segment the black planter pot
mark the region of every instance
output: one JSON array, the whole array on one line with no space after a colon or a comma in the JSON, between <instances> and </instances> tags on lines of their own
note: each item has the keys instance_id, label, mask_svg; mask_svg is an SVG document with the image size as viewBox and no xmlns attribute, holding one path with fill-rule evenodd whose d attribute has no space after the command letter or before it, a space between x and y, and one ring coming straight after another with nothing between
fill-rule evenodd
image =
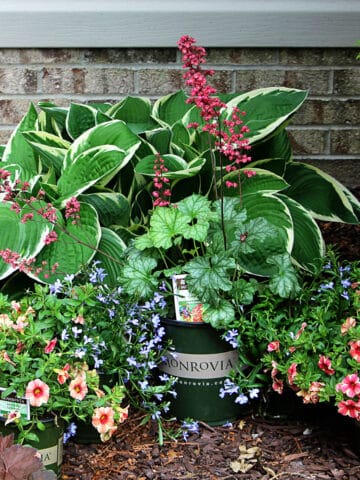
<instances>
[{"instance_id":1,"label":"black planter pot","mask_svg":"<svg viewBox=\"0 0 360 480\"><path fill-rule=\"evenodd\" d=\"M171 400L170 414L180 420L188 418L202 421L210 425L219 425L237 419L244 408L234 403L234 397L227 395L220 399L220 390L228 373L238 362L237 350L232 349L228 343L221 339L221 334L207 323L195 323L164 319L162 323L165 329L167 338L172 340L175 352L168 352L166 362L160 366L160 370L178 378L174 388L178 396Z\"/></svg>"}]
</instances>

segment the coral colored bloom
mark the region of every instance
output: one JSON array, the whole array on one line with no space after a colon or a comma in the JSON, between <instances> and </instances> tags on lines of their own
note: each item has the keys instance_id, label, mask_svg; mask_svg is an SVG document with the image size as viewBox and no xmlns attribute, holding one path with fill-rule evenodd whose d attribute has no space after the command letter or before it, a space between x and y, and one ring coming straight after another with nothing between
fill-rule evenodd
<instances>
[{"instance_id":1,"label":"coral colored bloom","mask_svg":"<svg viewBox=\"0 0 360 480\"><path fill-rule=\"evenodd\" d=\"M307 323L305 322L303 322L299 330L298 331L295 336L295 340L296 340L300 337L307 325Z\"/></svg>"},{"instance_id":2,"label":"coral colored bloom","mask_svg":"<svg viewBox=\"0 0 360 480\"><path fill-rule=\"evenodd\" d=\"M72 319L75 324L79 324L83 325L85 322L84 317L80 315L78 315L78 316Z\"/></svg>"},{"instance_id":3,"label":"coral colored bloom","mask_svg":"<svg viewBox=\"0 0 360 480\"><path fill-rule=\"evenodd\" d=\"M46 354L50 354L54 349L57 343L57 339L55 336L55 338L50 341L49 341L44 350L44 351Z\"/></svg>"},{"instance_id":4,"label":"coral colored bloom","mask_svg":"<svg viewBox=\"0 0 360 480\"><path fill-rule=\"evenodd\" d=\"M0 314L0 327L7 327L9 328L13 326L13 323L10 318L7 314Z\"/></svg>"},{"instance_id":5,"label":"coral colored bloom","mask_svg":"<svg viewBox=\"0 0 360 480\"><path fill-rule=\"evenodd\" d=\"M329 375L333 375L335 372L336 371L332 368L330 359L329 359L323 355L320 355L318 363L319 368L327 374Z\"/></svg>"},{"instance_id":6,"label":"coral colored bloom","mask_svg":"<svg viewBox=\"0 0 360 480\"><path fill-rule=\"evenodd\" d=\"M280 343L277 339L276 341L273 341L268 344L267 349L268 352L278 351L280 347Z\"/></svg>"},{"instance_id":7,"label":"coral colored bloom","mask_svg":"<svg viewBox=\"0 0 360 480\"><path fill-rule=\"evenodd\" d=\"M349 342L350 348L350 356L358 362L360 363L360 340L355 341Z\"/></svg>"},{"instance_id":8,"label":"coral colored bloom","mask_svg":"<svg viewBox=\"0 0 360 480\"><path fill-rule=\"evenodd\" d=\"M360 395L360 380L357 374L353 374L347 375L340 383L336 385L336 391L340 391L349 397L352 398L356 396Z\"/></svg>"},{"instance_id":9,"label":"coral colored bloom","mask_svg":"<svg viewBox=\"0 0 360 480\"><path fill-rule=\"evenodd\" d=\"M11 360L7 352L5 351L0 352L2 353L2 358L7 362L14 366L16 366L16 363Z\"/></svg>"},{"instance_id":10,"label":"coral colored bloom","mask_svg":"<svg viewBox=\"0 0 360 480\"><path fill-rule=\"evenodd\" d=\"M14 410L16 411L13 411L8 414L7 413L7 418L4 425L6 426L7 425L12 422L16 422L20 417L21 416L19 411L18 410Z\"/></svg>"},{"instance_id":11,"label":"coral colored bloom","mask_svg":"<svg viewBox=\"0 0 360 480\"><path fill-rule=\"evenodd\" d=\"M92 424L100 434L104 434L114 427L114 411L112 407L100 407L95 409L92 418Z\"/></svg>"},{"instance_id":12,"label":"coral colored bloom","mask_svg":"<svg viewBox=\"0 0 360 480\"><path fill-rule=\"evenodd\" d=\"M346 400L344 401L340 401L338 404L338 412L343 415L346 416L356 419L360 421L360 402L356 402L352 400Z\"/></svg>"},{"instance_id":13,"label":"coral colored bloom","mask_svg":"<svg viewBox=\"0 0 360 480\"><path fill-rule=\"evenodd\" d=\"M128 417L128 407L124 408L119 407L118 409L117 407L117 412L119 415L119 423L123 423Z\"/></svg>"},{"instance_id":14,"label":"coral colored bloom","mask_svg":"<svg viewBox=\"0 0 360 480\"><path fill-rule=\"evenodd\" d=\"M341 335L345 335L348 331L356 326L356 322L355 318L351 317L347 317L345 321L341 326Z\"/></svg>"},{"instance_id":15,"label":"coral colored bloom","mask_svg":"<svg viewBox=\"0 0 360 480\"><path fill-rule=\"evenodd\" d=\"M283 381L274 377L273 378L272 389L276 392L280 394L284 393L283 392Z\"/></svg>"},{"instance_id":16,"label":"coral colored bloom","mask_svg":"<svg viewBox=\"0 0 360 480\"><path fill-rule=\"evenodd\" d=\"M287 374L288 372L288 379L289 385L293 385L294 384L294 380L297 374L297 365L296 363L292 363L289 368Z\"/></svg>"},{"instance_id":17,"label":"coral colored bloom","mask_svg":"<svg viewBox=\"0 0 360 480\"><path fill-rule=\"evenodd\" d=\"M11 307L15 312L19 314L21 311L21 307L19 303L15 301L11 301Z\"/></svg>"},{"instance_id":18,"label":"coral colored bloom","mask_svg":"<svg viewBox=\"0 0 360 480\"><path fill-rule=\"evenodd\" d=\"M63 368L55 371L58 373L57 379L60 385L64 384L66 381L66 380L70 378L70 376L68 372L70 368L70 364L66 364Z\"/></svg>"},{"instance_id":19,"label":"coral colored bloom","mask_svg":"<svg viewBox=\"0 0 360 480\"><path fill-rule=\"evenodd\" d=\"M49 398L50 394L50 390L48 385L39 379L36 379L28 383L25 394L26 398L29 399L31 406L39 407L44 404L46 404Z\"/></svg>"},{"instance_id":20,"label":"coral colored bloom","mask_svg":"<svg viewBox=\"0 0 360 480\"><path fill-rule=\"evenodd\" d=\"M80 401L84 399L88 392L88 388L85 380L83 375L78 375L77 377L70 382L69 386L70 396L75 399Z\"/></svg>"}]
</instances>

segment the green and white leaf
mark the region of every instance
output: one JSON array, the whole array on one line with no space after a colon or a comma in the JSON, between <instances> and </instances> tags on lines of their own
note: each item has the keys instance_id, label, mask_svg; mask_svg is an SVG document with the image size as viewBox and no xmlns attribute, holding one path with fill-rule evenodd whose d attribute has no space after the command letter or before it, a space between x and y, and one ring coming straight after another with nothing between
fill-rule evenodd
<instances>
[{"instance_id":1,"label":"green and white leaf","mask_svg":"<svg viewBox=\"0 0 360 480\"><path fill-rule=\"evenodd\" d=\"M187 163L183 158L173 154L166 154L161 156L164 161L164 165L168 170L164 176L172 180L177 179L189 178L198 174L202 168L206 161L204 158L196 158ZM148 155L140 160L135 167L135 172L144 175L154 177L154 166L156 159L156 155Z\"/></svg>"},{"instance_id":2,"label":"green and white leaf","mask_svg":"<svg viewBox=\"0 0 360 480\"><path fill-rule=\"evenodd\" d=\"M58 235L57 240L48 245L45 245L36 258L35 267L41 267L44 261L48 268L34 278L42 281L46 283L54 283L57 278L61 279L67 274L75 274L79 272L83 266L87 265L95 255L101 236L101 229L96 211L92 206L82 202L79 213L80 218L74 225L70 219L66 221L58 217L58 225L54 229ZM53 274L50 270L56 264L60 265Z\"/></svg>"},{"instance_id":3,"label":"green and white leaf","mask_svg":"<svg viewBox=\"0 0 360 480\"><path fill-rule=\"evenodd\" d=\"M89 105L75 103L71 103L67 113L66 120L66 129L70 137L74 140L89 129L101 123L108 122L112 118L97 109Z\"/></svg>"},{"instance_id":4,"label":"green and white leaf","mask_svg":"<svg viewBox=\"0 0 360 480\"><path fill-rule=\"evenodd\" d=\"M123 241L113 230L106 228L101 228L101 236L97 251L94 260L100 260L102 268L104 268L107 274L105 281L109 286L115 286L119 284L119 278L122 274L122 255L126 248L126 245Z\"/></svg>"},{"instance_id":5,"label":"green and white leaf","mask_svg":"<svg viewBox=\"0 0 360 480\"><path fill-rule=\"evenodd\" d=\"M286 125L290 118L300 107L307 97L307 91L282 87L270 87L253 90L240 95L234 98L227 103L227 117L231 118L233 107L238 107L241 111L245 111L246 115L243 118L245 124L249 127L250 131L246 136L249 140L250 144L254 144L268 137L273 134L281 127Z\"/></svg>"},{"instance_id":6,"label":"green and white leaf","mask_svg":"<svg viewBox=\"0 0 360 480\"><path fill-rule=\"evenodd\" d=\"M79 196L79 200L91 204L97 211L101 225L108 227L115 225L127 226L129 224L130 214L130 205L128 199L120 193L112 192L100 192L96 193L87 193Z\"/></svg>"},{"instance_id":7,"label":"green and white leaf","mask_svg":"<svg viewBox=\"0 0 360 480\"><path fill-rule=\"evenodd\" d=\"M308 210L316 219L325 221L344 222L358 224L359 220L355 212L360 210L360 202L338 181L328 174L313 166L298 162L288 164L285 173L285 179L291 186L283 193L295 200Z\"/></svg>"},{"instance_id":8,"label":"green and white leaf","mask_svg":"<svg viewBox=\"0 0 360 480\"><path fill-rule=\"evenodd\" d=\"M294 242L291 254L293 260L297 265L306 270L313 271L325 253L325 243L322 236L320 228L309 212L301 205L294 200L282 194L278 194L278 196L287 206L291 214L294 230Z\"/></svg>"},{"instance_id":9,"label":"green and white leaf","mask_svg":"<svg viewBox=\"0 0 360 480\"><path fill-rule=\"evenodd\" d=\"M38 172L37 163L37 156L33 149L23 137L23 132L35 129L35 125L37 120L37 113L33 104L31 103L26 114L14 130L8 142L7 143L2 156L2 161L10 163L16 163L22 166L26 170L35 174Z\"/></svg>"},{"instance_id":10,"label":"green and white leaf","mask_svg":"<svg viewBox=\"0 0 360 480\"><path fill-rule=\"evenodd\" d=\"M35 220L30 220L25 223L21 223L19 214L9 208L13 204L6 202L0 202L1 233L0 238L0 250L4 250L9 249L13 252L20 254L21 258L28 259L33 258L37 256L44 246L44 242L45 238L52 229L52 224L37 214ZM6 263L0 257L0 279L5 278L17 269ZM25 206L21 214L31 213L33 209ZM34 208L37 208L36 203L33 203Z\"/></svg>"}]
</instances>

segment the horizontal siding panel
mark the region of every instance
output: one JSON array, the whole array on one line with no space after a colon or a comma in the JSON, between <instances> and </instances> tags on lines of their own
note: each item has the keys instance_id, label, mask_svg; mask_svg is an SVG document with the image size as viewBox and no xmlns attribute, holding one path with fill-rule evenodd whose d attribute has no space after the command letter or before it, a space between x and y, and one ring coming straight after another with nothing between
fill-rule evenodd
<instances>
[{"instance_id":1,"label":"horizontal siding panel","mask_svg":"<svg viewBox=\"0 0 360 480\"><path fill-rule=\"evenodd\" d=\"M179 2L171 0L64 0L58 2L54 0L3 0L0 4L0 48L24 47L173 47L180 36L186 33L196 37L201 44L210 47L352 47L360 37L360 0L341 1L331 0L300 0L296 1L248 0L183 0Z\"/></svg>"}]
</instances>

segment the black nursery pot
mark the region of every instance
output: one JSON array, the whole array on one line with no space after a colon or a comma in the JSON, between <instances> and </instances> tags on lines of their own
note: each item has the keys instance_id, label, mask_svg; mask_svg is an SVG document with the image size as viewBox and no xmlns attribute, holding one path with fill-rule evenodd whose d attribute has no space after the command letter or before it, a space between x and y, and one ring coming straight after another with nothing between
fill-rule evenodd
<instances>
[{"instance_id":1,"label":"black nursery pot","mask_svg":"<svg viewBox=\"0 0 360 480\"><path fill-rule=\"evenodd\" d=\"M166 332L166 338L171 340L175 351L168 352L166 360L160 367L161 371L178 378L174 388L178 396L171 400L170 414L180 420L188 418L205 422L210 425L219 425L235 420L239 416L241 409L239 405L234 403L234 397L227 395L223 398L219 397L220 390L228 373L238 363L238 355L236 350L231 348L228 343L221 339L221 333L206 323L194 323L175 320L163 319L162 323Z\"/></svg>"}]
</instances>

